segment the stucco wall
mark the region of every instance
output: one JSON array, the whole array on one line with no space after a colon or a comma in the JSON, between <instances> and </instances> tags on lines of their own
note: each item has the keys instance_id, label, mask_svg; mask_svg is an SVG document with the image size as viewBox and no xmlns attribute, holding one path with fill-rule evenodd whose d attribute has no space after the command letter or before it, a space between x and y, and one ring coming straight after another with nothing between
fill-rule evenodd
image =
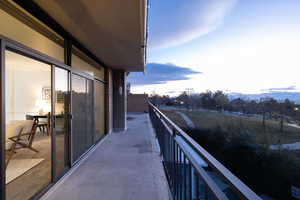
<instances>
[{"instance_id":1,"label":"stucco wall","mask_svg":"<svg viewBox=\"0 0 300 200\"><path fill-rule=\"evenodd\" d=\"M148 95L146 94L129 94L127 104L128 102L127 109L128 107L128 112L148 112L148 108L147 103Z\"/></svg>"}]
</instances>

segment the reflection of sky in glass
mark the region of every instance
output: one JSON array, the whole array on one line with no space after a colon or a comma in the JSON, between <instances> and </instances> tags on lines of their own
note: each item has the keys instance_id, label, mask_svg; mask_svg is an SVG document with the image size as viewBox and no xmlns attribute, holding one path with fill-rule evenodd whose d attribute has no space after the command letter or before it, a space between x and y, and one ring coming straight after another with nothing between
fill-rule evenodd
<instances>
[{"instance_id":1,"label":"reflection of sky in glass","mask_svg":"<svg viewBox=\"0 0 300 200\"><path fill-rule=\"evenodd\" d=\"M66 70L58 68L55 68L55 85L56 91L68 91L68 82L67 84L68 76L68 72Z\"/></svg>"},{"instance_id":2,"label":"reflection of sky in glass","mask_svg":"<svg viewBox=\"0 0 300 200\"><path fill-rule=\"evenodd\" d=\"M85 78L75 75L73 75L72 78L72 89L74 92L81 93L85 93L86 91L86 82Z\"/></svg>"}]
</instances>

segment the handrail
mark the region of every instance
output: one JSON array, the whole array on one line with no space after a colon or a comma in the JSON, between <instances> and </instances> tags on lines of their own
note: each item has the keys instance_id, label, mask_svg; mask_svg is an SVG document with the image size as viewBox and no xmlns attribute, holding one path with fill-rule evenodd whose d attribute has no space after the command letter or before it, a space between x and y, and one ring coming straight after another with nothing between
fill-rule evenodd
<instances>
[{"instance_id":1,"label":"handrail","mask_svg":"<svg viewBox=\"0 0 300 200\"><path fill-rule=\"evenodd\" d=\"M221 175L226 182L226 183L230 185L233 190L238 194L241 199L250 200L261 200L261 198L246 185L230 171L217 160L209 153L194 140L186 133L172 121L156 107L150 102L148 102L150 108L152 108L154 112L158 114L160 119L161 120L165 121L170 127L169 128L176 132L176 134L182 137L208 164L211 167L220 175Z\"/></svg>"},{"instance_id":2,"label":"handrail","mask_svg":"<svg viewBox=\"0 0 300 200\"><path fill-rule=\"evenodd\" d=\"M227 200L229 199L226 196L220 189L217 185L212 179L205 171L202 167L196 164L196 161L194 157L190 155L190 152L186 150L182 144L178 143L178 144L181 148L184 153L188 158L191 163L192 163L195 168L197 172L209 187L216 198L217 197L218 199Z\"/></svg>"}]
</instances>

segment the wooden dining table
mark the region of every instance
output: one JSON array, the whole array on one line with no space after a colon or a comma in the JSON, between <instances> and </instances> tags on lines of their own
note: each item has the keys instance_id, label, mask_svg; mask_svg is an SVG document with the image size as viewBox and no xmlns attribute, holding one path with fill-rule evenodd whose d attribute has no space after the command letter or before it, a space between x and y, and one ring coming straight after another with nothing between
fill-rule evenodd
<instances>
[{"instance_id":1,"label":"wooden dining table","mask_svg":"<svg viewBox=\"0 0 300 200\"><path fill-rule=\"evenodd\" d=\"M32 120L37 124L37 128L38 127L40 131L44 132L46 127L46 132L48 136L51 132L50 129L51 123L51 119L50 119L48 119L49 115L50 117L51 118L51 115L45 114L34 114L32 115L26 115L26 118L34 119ZM55 118L63 119L64 118L64 114L57 114L59 115L55 115ZM40 123L40 119L47 119L47 121Z\"/></svg>"},{"instance_id":2,"label":"wooden dining table","mask_svg":"<svg viewBox=\"0 0 300 200\"><path fill-rule=\"evenodd\" d=\"M28 114L27 116L32 118L35 122L39 122L39 119L47 119L48 117L48 115L46 114L41 114L43 115L37 114L32 114L34 115ZM55 118L64 118L64 114L57 114L59 115L55 115Z\"/></svg>"}]
</instances>

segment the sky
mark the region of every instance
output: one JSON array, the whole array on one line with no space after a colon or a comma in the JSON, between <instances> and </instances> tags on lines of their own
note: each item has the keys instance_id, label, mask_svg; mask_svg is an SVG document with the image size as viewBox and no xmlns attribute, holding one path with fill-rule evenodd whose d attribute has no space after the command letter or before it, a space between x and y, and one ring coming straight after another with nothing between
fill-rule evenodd
<instances>
[{"instance_id":1,"label":"sky","mask_svg":"<svg viewBox=\"0 0 300 200\"><path fill-rule=\"evenodd\" d=\"M128 80L131 84L131 93L140 93L176 95L190 88L195 92L223 90L228 93L257 93L279 91L300 92L300 0L162 0L149 0L150 5L149 12L147 62L145 73L130 73Z\"/></svg>"}]
</instances>

